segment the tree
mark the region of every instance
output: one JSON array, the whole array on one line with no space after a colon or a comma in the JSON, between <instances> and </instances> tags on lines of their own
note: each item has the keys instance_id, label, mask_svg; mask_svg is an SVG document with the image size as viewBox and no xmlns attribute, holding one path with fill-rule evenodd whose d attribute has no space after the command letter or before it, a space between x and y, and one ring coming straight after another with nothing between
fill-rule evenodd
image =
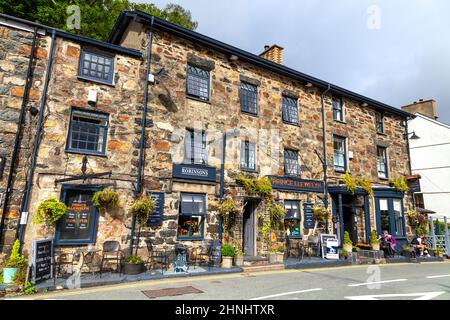
<instances>
[{"instance_id":1,"label":"tree","mask_svg":"<svg viewBox=\"0 0 450 320\"><path fill-rule=\"evenodd\" d=\"M116 20L122 11L136 9L162 18L192 30L197 29L198 23L192 20L191 12L176 4L169 4L162 10L155 5L150 3L134 3L127 0L26 0L19 1L0 0L0 12L6 14L64 30L96 39L105 41L108 37L114 25ZM73 23L71 24L67 21L79 21L79 26ZM80 19L76 20L78 11L80 14Z\"/></svg>"}]
</instances>

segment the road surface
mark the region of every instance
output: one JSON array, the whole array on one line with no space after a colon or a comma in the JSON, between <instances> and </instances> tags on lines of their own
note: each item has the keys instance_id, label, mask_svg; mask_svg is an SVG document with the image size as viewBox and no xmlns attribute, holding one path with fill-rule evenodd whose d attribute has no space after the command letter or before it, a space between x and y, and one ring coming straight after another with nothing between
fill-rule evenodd
<instances>
[{"instance_id":1,"label":"road surface","mask_svg":"<svg viewBox=\"0 0 450 320\"><path fill-rule=\"evenodd\" d=\"M220 275L146 281L92 288L59 291L30 296L20 297L28 299L109 300L150 300L143 291L150 291L150 294L158 297L150 299L209 300L223 299L228 300L252 299L261 301L273 299L294 300L316 300L321 299L344 300L363 300L374 299L387 300L391 299L400 300L450 300L450 262L434 263L359 266L305 270L288 270ZM167 296L168 289L177 289L181 295ZM197 292L181 294L186 287Z\"/></svg>"}]
</instances>

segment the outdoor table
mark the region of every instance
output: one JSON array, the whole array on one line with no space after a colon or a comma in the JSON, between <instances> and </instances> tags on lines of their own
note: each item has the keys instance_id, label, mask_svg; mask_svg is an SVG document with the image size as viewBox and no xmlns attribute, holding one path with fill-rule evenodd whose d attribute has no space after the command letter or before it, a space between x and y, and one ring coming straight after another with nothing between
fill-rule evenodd
<instances>
[{"instance_id":1,"label":"outdoor table","mask_svg":"<svg viewBox=\"0 0 450 320\"><path fill-rule=\"evenodd\" d=\"M100 249L94 248L78 248L80 249L76 249L74 254L79 254L80 256L80 260L78 264L79 268L79 272L81 273L84 265L87 266L89 270L92 270L92 274L94 275L93 266L94 254L101 251ZM87 259L86 259L88 255L92 255L92 256L91 260Z\"/></svg>"}]
</instances>

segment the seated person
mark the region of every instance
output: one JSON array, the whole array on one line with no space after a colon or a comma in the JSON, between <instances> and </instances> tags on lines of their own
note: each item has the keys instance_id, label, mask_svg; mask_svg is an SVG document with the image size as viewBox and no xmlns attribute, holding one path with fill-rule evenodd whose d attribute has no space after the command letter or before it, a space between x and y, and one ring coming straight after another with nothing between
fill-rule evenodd
<instances>
[{"instance_id":1,"label":"seated person","mask_svg":"<svg viewBox=\"0 0 450 320\"><path fill-rule=\"evenodd\" d=\"M380 246L383 250L387 256L393 257L396 250L397 242L395 238L391 235L389 234L387 230L386 229L383 233L383 236L379 239L381 240L381 244Z\"/></svg>"},{"instance_id":2,"label":"seated person","mask_svg":"<svg viewBox=\"0 0 450 320\"><path fill-rule=\"evenodd\" d=\"M420 256L423 256L425 252L428 258L429 256L428 249L425 243L425 239L424 235L418 236L420 235L416 234L413 239L411 243L414 247L418 249L420 253Z\"/></svg>"}]
</instances>

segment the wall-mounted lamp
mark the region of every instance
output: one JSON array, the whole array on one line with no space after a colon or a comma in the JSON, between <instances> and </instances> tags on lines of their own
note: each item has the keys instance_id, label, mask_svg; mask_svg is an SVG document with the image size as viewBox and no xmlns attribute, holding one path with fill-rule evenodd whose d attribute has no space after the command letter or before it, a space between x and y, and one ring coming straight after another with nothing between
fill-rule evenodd
<instances>
[{"instance_id":1,"label":"wall-mounted lamp","mask_svg":"<svg viewBox=\"0 0 450 320\"><path fill-rule=\"evenodd\" d=\"M3 177L4 167L5 169L6 158L4 157L0 157L0 179L4 178Z\"/></svg>"},{"instance_id":2,"label":"wall-mounted lamp","mask_svg":"<svg viewBox=\"0 0 450 320\"><path fill-rule=\"evenodd\" d=\"M421 138L414 132L416 131L411 132L413 133L409 133L405 134L405 137L409 137L409 140L417 140ZM408 136L411 135L411 137Z\"/></svg>"},{"instance_id":3,"label":"wall-mounted lamp","mask_svg":"<svg viewBox=\"0 0 450 320\"><path fill-rule=\"evenodd\" d=\"M309 82L308 82L304 85L308 88L309 88L313 86L313 84Z\"/></svg>"},{"instance_id":4,"label":"wall-mounted lamp","mask_svg":"<svg viewBox=\"0 0 450 320\"><path fill-rule=\"evenodd\" d=\"M362 103L361 104L362 107L366 107L369 105L365 102L364 102Z\"/></svg>"},{"instance_id":5,"label":"wall-mounted lamp","mask_svg":"<svg viewBox=\"0 0 450 320\"><path fill-rule=\"evenodd\" d=\"M231 55L229 58L230 61L237 61L239 59L238 56L234 55Z\"/></svg>"}]
</instances>

